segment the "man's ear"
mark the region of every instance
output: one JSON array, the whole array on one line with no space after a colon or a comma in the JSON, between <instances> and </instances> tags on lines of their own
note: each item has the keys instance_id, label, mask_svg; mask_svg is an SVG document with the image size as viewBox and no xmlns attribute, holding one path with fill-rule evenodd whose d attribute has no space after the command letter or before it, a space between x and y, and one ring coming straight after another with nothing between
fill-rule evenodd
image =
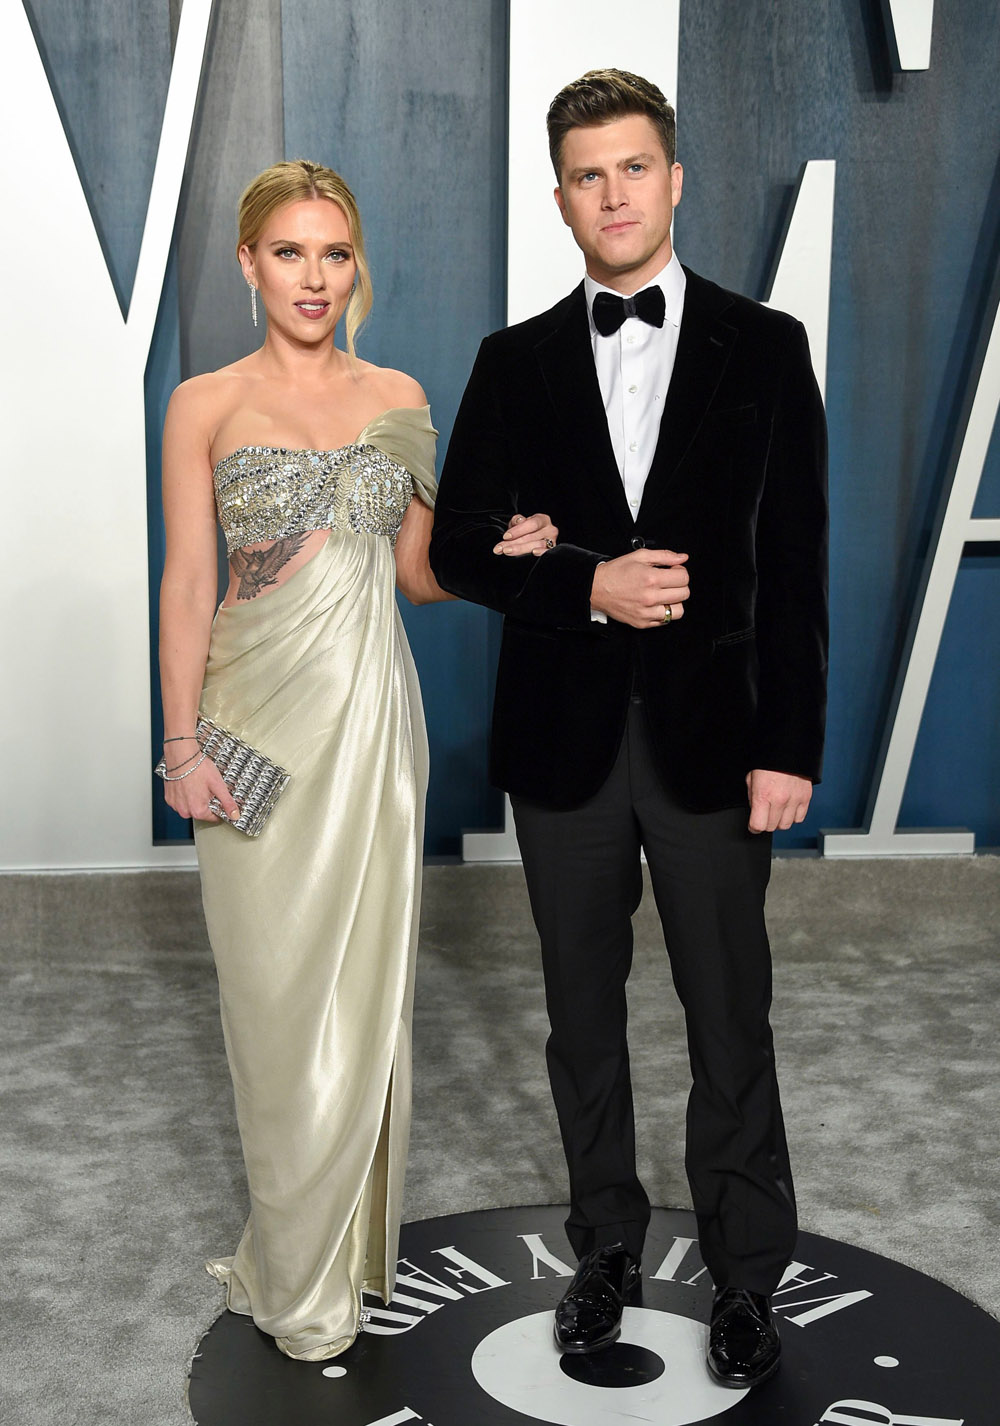
<instances>
[{"instance_id":1,"label":"man's ear","mask_svg":"<svg viewBox=\"0 0 1000 1426\"><path fill-rule=\"evenodd\" d=\"M570 220L568 216L564 199L561 191L561 187L557 186L554 190L554 197L565 225L570 225Z\"/></svg>"}]
</instances>

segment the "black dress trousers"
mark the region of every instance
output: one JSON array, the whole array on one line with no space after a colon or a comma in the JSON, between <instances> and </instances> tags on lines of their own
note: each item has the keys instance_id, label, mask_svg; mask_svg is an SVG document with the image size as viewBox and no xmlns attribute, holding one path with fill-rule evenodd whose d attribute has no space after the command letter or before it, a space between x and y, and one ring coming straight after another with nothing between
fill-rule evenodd
<instances>
[{"instance_id":1,"label":"black dress trousers","mask_svg":"<svg viewBox=\"0 0 1000 1426\"><path fill-rule=\"evenodd\" d=\"M554 811L517 796L511 799L533 915L539 934L551 1031L546 1050L550 1081L569 1170L571 1208L566 1231L577 1255L618 1240L639 1256L649 1218L649 1200L636 1174L634 1123L627 1040L626 984L632 960L632 917L642 893L640 850L645 852L676 989L684 1011L693 1081L687 1111L686 1165L703 1259L716 1286L773 1293L793 1253L797 1218L777 1084L770 1024L771 965L763 905L770 872L771 837L747 832L748 806L709 813L688 812L665 790L655 766L644 705L633 698L619 756L603 788L579 809Z\"/></svg>"}]
</instances>

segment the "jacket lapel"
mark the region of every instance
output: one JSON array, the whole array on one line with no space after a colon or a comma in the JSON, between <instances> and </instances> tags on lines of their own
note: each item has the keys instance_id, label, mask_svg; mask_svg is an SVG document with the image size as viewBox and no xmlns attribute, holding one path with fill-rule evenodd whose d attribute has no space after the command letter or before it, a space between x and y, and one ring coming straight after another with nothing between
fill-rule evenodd
<instances>
[{"instance_id":1,"label":"jacket lapel","mask_svg":"<svg viewBox=\"0 0 1000 1426\"><path fill-rule=\"evenodd\" d=\"M682 319L674 367L661 418L657 445L645 487L637 522L650 513L672 481L705 416L727 365L737 334L736 328L723 320L721 314L730 303L728 293L685 269L687 279Z\"/></svg>"},{"instance_id":2,"label":"jacket lapel","mask_svg":"<svg viewBox=\"0 0 1000 1426\"><path fill-rule=\"evenodd\" d=\"M535 352L557 420L564 433L567 447L573 454L573 476L587 481L606 504L616 521L632 529L633 520L615 458L593 355L583 287L582 283L552 311L556 321L552 328L536 345Z\"/></svg>"}]
</instances>

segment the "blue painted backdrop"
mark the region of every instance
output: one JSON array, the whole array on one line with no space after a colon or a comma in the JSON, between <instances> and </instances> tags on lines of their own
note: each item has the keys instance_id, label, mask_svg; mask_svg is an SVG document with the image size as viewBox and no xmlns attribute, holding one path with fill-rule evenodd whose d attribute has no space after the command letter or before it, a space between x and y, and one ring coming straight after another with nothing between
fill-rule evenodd
<instances>
[{"instance_id":1,"label":"blue painted backdrop","mask_svg":"<svg viewBox=\"0 0 1000 1426\"><path fill-rule=\"evenodd\" d=\"M825 777L804 828L781 839L787 845L813 845L817 828L856 828L864 818L869 790L981 328L993 320L989 295L1000 257L1000 10L992 3L937 3L931 68L924 73L892 74L880 5L847 0L799 5L792 0L735 6L722 0L682 6L678 157L686 163L685 195L676 223L677 248L686 261L723 284L764 296L799 164L807 158L834 158L838 162L827 396L831 460L831 685ZM1000 570L995 549L971 546L962 565L899 822L901 826L972 826L981 844L1000 845ZM995 440L976 515L1000 515L1000 448Z\"/></svg>"},{"instance_id":2,"label":"blue painted backdrop","mask_svg":"<svg viewBox=\"0 0 1000 1426\"><path fill-rule=\"evenodd\" d=\"M377 300L361 346L367 359L408 371L425 386L439 435L439 465L481 336L504 323L505 309L507 5L496 0L425 0L419 5L328 4L328 0L282 0L282 50L285 73L285 148L289 155L319 156L349 177L362 211ZM461 828L495 825L502 819L502 798L486 783L487 734L499 619L483 609L457 602L414 609L402 600L403 617L420 675L431 747L432 774L427 807L427 851L457 853Z\"/></svg>"},{"instance_id":3,"label":"blue painted backdrop","mask_svg":"<svg viewBox=\"0 0 1000 1426\"><path fill-rule=\"evenodd\" d=\"M861 824L980 331L992 316L990 292L1000 256L1000 14L992 0L937 0L932 68L922 74L892 75L879 0L682 0L679 107L686 184L675 235L683 260L722 283L763 296L801 162L812 157L839 160L827 402L831 430L833 648L827 771L809 821L784 844L811 846L818 828ZM428 390L443 449L480 336L504 321L506 165L506 4L501 0L439 0L383 5L364 0L219 0L171 266L147 377L150 479L150 577L154 592L163 555L157 499L159 428L166 399L177 379L243 355L253 342L245 291L232 255L235 198L254 172L282 156L312 156L343 170L360 198L375 278L376 305L362 348L368 358L413 372ZM127 0L30 0L31 14L123 304L134 272L179 6L171 0L136 7ZM979 546L963 561L903 808L905 825L971 825L982 845L1000 845L1000 657L1000 550ZM427 850L455 853L461 828L497 824L502 803L484 776L497 621L482 610L453 605L404 611L424 690L432 749ZM996 435L976 514L1000 516L1000 442ZM157 802L156 836L186 835Z\"/></svg>"}]
</instances>

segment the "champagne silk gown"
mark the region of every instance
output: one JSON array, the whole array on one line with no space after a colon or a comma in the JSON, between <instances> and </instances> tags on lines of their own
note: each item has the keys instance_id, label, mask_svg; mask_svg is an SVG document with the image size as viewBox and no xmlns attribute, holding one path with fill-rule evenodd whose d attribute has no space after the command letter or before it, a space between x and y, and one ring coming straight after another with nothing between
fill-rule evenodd
<instances>
[{"instance_id":1,"label":"champagne silk gown","mask_svg":"<svg viewBox=\"0 0 1000 1426\"><path fill-rule=\"evenodd\" d=\"M393 1289L410 1110L410 1034L427 753L418 682L395 600L393 542L414 490L430 506L434 500L434 431L427 408L386 410L347 447L328 452L249 447L221 460L214 476L218 512L229 550L314 529L330 530L319 552L282 582L215 615L200 711L289 770L292 778L258 838L251 840L224 823L195 824L206 920L219 978L222 1021L249 1186L252 1211L234 1257L211 1260L207 1269L226 1286L229 1309L251 1316L288 1356L316 1361L345 1351L359 1331L362 1286L389 1300Z\"/></svg>"}]
</instances>

